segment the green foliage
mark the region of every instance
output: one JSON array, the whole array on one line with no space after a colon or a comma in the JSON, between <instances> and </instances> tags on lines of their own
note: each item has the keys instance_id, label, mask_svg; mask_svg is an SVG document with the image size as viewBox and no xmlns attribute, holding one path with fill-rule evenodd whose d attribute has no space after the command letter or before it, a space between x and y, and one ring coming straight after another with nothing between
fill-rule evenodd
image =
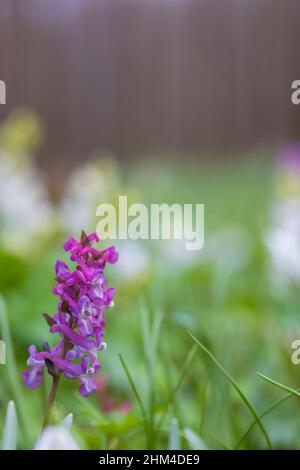
<instances>
[{"instance_id":1,"label":"green foliage","mask_svg":"<svg viewBox=\"0 0 300 470\"><path fill-rule=\"evenodd\" d=\"M295 339L300 330L300 294L298 286L287 285L285 289L275 289L269 278L269 259L264 244L265 231L270 221L272 194L271 168L262 161L190 168L179 165L170 171L168 186L158 185L145 174L143 179L140 172L138 178L128 172L128 180L143 194L145 202L203 202L205 205L206 245L193 266L177 267L158 259L159 270L152 267L143 279L115 279L113 267L110 271L110 283L117 286L116 308L107 314L107 351L102 354L102 370L108 380L109 392L117 404L130 401L133 406L127 413L116 407L109 412L104 410L102 392L87 399L80 397L73 381L64 381L60 386L53 416L54 423L60 423L69 412L75 416L72 429L82 449L215 449L229 448L258 449L268 447L272 441L273 448L299 448L300 412L297 396L299 392L298 368L291 363L291 338ZM0 365L0 430L4 429L8 401L14 399L21 426L18 434L18 448L32 448L39 434L49 385L47 377L44 388L36 391L28 390L21 383L21 371L26 367L28 344L52 340L46 322L40 316L44 313L54 314L57 300L51 295L56 257L61 257L61 245L65 235L56 238L30 260L21 261L0 250L0 288L5 298L7 308L1 303L0 308L0 338L7 342L8 365ZM233 227L245 234L248 243L229 249L228 238L222 239L223 231ZM257 376L257 369L272 377L280 377L281 382L291 385L288 387L275 383L275 388ZM232 262L238 253L245 255L243 263ZM212 239L217 236L214 249L209 252L208 248ZM288 393L280 395L279 385ZM186 333L192 331L194 340Z\"/></svg>"},{"instance_id":2,"label":"green foliage","mask_svg":"<svg viewBox=\"0 0 300 470\"><path fill-rule=\"evenodd\" d=\"M3 291L19 288L25 279L28 272L25 261L15 255L8 252L0 248L0 267L1 265L0 274L0 292L5 292Z\"/></svg>"}]
</instances>

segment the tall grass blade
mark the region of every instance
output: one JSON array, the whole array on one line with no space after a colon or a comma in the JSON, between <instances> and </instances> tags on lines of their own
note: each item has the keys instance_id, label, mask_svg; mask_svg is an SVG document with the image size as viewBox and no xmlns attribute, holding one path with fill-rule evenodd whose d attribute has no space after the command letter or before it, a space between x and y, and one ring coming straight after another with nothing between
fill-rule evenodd
<instances>
[{"instance_id":1,"label":"tall grass blade","mask_svg":"<svg viewBox=\"0 0 300 470\"><path fill-rule=\"evenodd\" d=\"M145 430L145 432L147 439L149 445L149 429L147 416L145 408L140 396L140 395L134 382L127 366L121 354L119 352L119 358L126 375L129 382L131 386L132 390L140 408L141 413L143 418Z\"/></svg>"},{"instance_id":2,"label":"tall grass blade","mask_svg":"<svg viewBox=\"0 0 300 470\"><path fill-rule=\"evenodd\" d=\"M300 397L300 392L296 390L282 384L258 372L258 375L265 380L270 383L281 389L289 392L293 395Z\"/></svg>"},{"instance_id":3,"label":"tall grass blade","mask_svg":"<svg viewBox=\"0 0 300 470\"><path fill-rule=\"evenodd\" d=\"M279 399L275 401L270 405L262 412L259 414L259 418L261 419L267 415L279 406L290 398L294 396L294 394L290 393L288 393ZM242 443L248 436L257 423L257 421L253 421L251 424L241 437L235 446L235 450L239 449ZM297 392L300 392L300 389L298 389Z\"/></svg>"},{"instance_id":4,"label":"tall grass blade","mask_svg":"<svg viewBox=\"0 0 300 470\"><path fill-rule=\"evenodd\" d=\"M136 399L139 405L144 421L147 421L147 417L145 409L139 393L132 378L127 366L121 354L119 354L119 358L126 375L130 384Z\"/></svg>"},{"instance_id":5,"label":"tall grass blade","mask_svg":"<svg viewBox=\"0 0 300 470\"><path fill-rule=\"evenodd\" d=\"M272 444L267 432L258 415L254 408L248 399L245 395L241 390L237 383L229 373L219 362L209 350L190 332L188 331L189 334L194 341L207 355L215 364L218 368L229 381L235 389L257 422L259 426L267 444L270 449L272 449Z\"/></svg>"},{"instance_id":6,"label":"tall grass blade","mask_svg":"<svg viewBox=\"0 0 300 470\"><path fill-rule=\"evenodd\" d=\"M193 359L198 348L195 344L191 349L189 353L186 361L181 373L178 381L175 386L172 390L168 397L163 409L162 415L158 423L157 427L157 431L159 431L162 425L167 413L169 405L173 402L174 398L182 383L188 370Z\"/></svg>"},{"instance_id":7,"label":"tall grass blade","mask_svg":"<svg viewBox=\"0 0 300 470\"><path fill-rule=\"evenodd\" d=\"M10 384L11 392L14 396L16 404L19 414L21 420L22 430L22 434L26 438L28 436L28 432L23 431L28 427L26 425L27 421L25 409L25 402L22 395L19 378L19 373L17 368L16 363L8 319L7 315L7 311L5 301L0 293L0 323L1 339L5 341L6 347L6 359L7 365L3 366L5 369Z\"/></svg>"}]
</instances>

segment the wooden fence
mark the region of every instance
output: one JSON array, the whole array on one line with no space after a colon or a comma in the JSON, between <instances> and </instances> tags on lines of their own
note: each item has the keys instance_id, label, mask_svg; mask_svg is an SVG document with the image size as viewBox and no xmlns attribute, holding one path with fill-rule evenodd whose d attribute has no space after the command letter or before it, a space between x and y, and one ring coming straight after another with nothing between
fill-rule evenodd
<instances>
[{"instance_id":1,"label":"wooden fence","mask_svg":"<svg viewBox=\"0 0 300 470\"><path fill-rule=\"evenodd\" d=\"M56 164L62 159L81 160L95 147L109 148L119 156L162 151L169 152L199 154L204 151L221 151L225 153L258 145L300 139L300 108L291 104L291 81L300 78L300 0L25 0L0 0L0 79L5 80L7 87L7 105L0 105L0 119L4 118L9 111L19 106L30 106L41 114L48 127L48 136L43 151L47 158Z\"/></svg>"}]
</instances>

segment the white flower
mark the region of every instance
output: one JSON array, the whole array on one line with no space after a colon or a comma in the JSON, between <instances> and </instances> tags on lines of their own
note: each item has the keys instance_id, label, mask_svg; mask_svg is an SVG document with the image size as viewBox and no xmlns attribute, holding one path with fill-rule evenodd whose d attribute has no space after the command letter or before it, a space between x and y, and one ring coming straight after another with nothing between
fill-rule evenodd
<instances>
[{"instance_id":1,"label":"white flower","mask_svg":"<svg viewBox=\"0 0 300 470\"><path fill-rule=\"evenodd\" d=\"M300 200L297 198L289 198L283 200L275 205L273 215L273 224L266 238L266 243L271 255L272 269L272 276L275 280L286 281L289 279L300 280Z\"/></svg>"},{"instance_id":2,"label":"white flower","mask_svg":"<svg viewBox=\"0 0 300 470\"><path fill-rule=\"evenodd\" d=\"M118 262L115 266L115 270L116 274L121 278L129 280L135 279L144 273L149 269L150 263L150 254L143 243L137 241L127 240L119 242L117 247L120 254Z\"/></svg>"},{"instance_id":3,"label":"white flower","mask_svg":"<svg viewBox=\"0 0 300 470\"><path fill-rule=\"evenodd\" d=\"M62 222L68 231L75 233L80 232L83 227L87 230L94 230L97 222L96 215L96 209L100 203L109 202L114 198L118 191L119 185L118 167L112 158L88 163L73 171L67 185L66 192L61 206L62 218Z\"/></svg>"},{"instance_id":4,"label":"white flower","mask_svg":"<svg viewBox=\"0 0 300 470\"><path fill-rule=\"evenodd\" d=\"M30 165L26 166L16 166L14 162L8 158L5 154L1 153L0 156L0 238L3 244L10 249L19 249L20 251L32 244L33 238L46 231L51 224L51 220L53 216L53 209L48 199L45 187L42 183L41 175L37 170Z\"/></svg>"},{"instance_id":5,"label":"white flower","mask_svg":"<svg viewBox=\"0 0 300 470\"><path fill-rule=\"evenodd\" d=\"M67 427L60 425L62 426L53 426L45 428L36 443L33 450L80 450L79 446L71 434L66 428Z\"/></svg>"}]
</instances>

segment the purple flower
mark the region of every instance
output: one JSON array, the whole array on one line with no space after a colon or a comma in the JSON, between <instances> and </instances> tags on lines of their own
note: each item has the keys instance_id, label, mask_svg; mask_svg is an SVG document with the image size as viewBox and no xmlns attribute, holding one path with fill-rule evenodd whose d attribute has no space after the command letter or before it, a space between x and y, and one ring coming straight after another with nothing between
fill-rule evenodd
<instances>
[{"instance_id":1,"label":"purple flower","mask_svg":"<svg viewBox=\"0 0 300 470\"><path fill-rule=\"evenodd\" d=\"M29 351L28 368L23 374L25 384L32 388L38 387L43 381L43 374L45 367L52 376L63 374L69 379L77 378L80 382L80 392L84 397L96 390L94 376L100 365L98 358L98 353L106 348L103 338L105 331L105 319L104 310L112 307L115 293L115 288L107 288L107 281L103 274L107 263L115 263L119 257L114 246L101 251L92 246L94 242L98 242L99 238L96 233L86 235L83 231L79 242L73 236L64 245L64 249L70 252L70 259L76 263L75 270L71 271L67 263L61 260L57 260L55 267L57 283L52 292L59 297L58 311L51 317L45 313L44 316L50 328L51 333L56 333L60 334L60 340L54 348L50 349L46 342L43 352L38 352L34 345L30 346Z\"/></svg>"},{"instance_id":2,"label":"purple flower","mask_svg":"<svg viewBox=\"0 0 300 470\"><path fill-rule=\"evenodd\" d=\"M279 168L285 172L290 173L299 178L300 176L300 144L296 144L288 147L280 154L279 161Z\"/></svg>"},{"instance_id":3,"label":"purple flower","mask_svg":"<svg viewBox=\"0 0 300 470\"><path fill-rule=\"evenodd\" d=\"M45 365L45 357L42 355L46 353L38 353L36 348L33 344L29 348L29 359L27 360L27 364L30 368L23 372L24 382L26 385L32 388L37 388L43 381L43 373Z\"/></svg>"}]
</instances>

